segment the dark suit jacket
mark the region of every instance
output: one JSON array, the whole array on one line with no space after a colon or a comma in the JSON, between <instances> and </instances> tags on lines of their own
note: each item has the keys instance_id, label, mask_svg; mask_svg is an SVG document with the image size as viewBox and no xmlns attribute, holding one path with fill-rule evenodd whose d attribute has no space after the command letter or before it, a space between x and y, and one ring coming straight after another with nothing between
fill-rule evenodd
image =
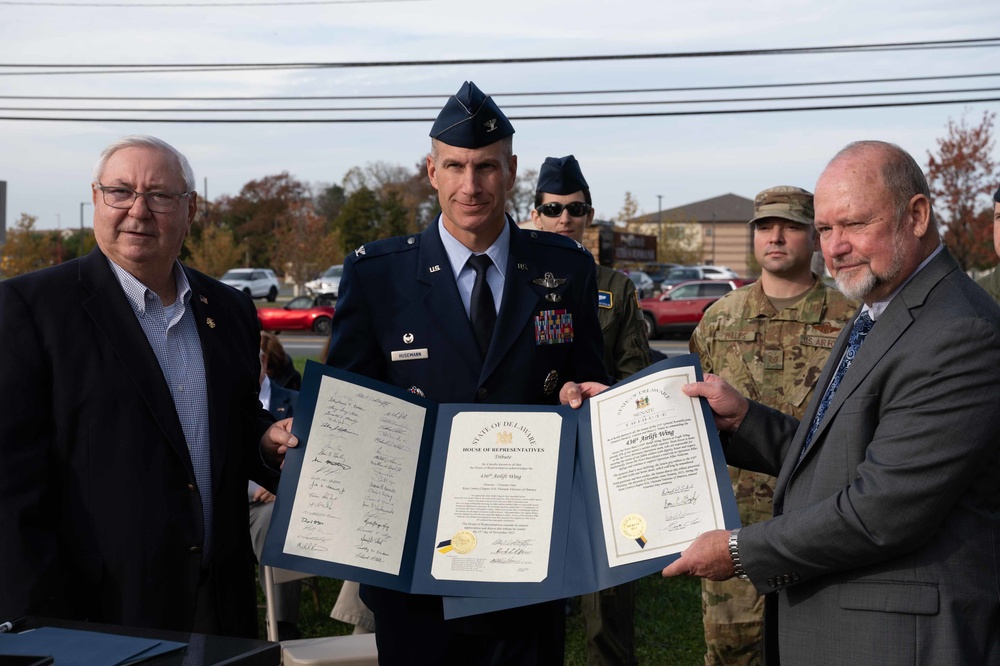
<instances>
[{"instance_id":1,"label":"dark suit jacket","mask_svg":"<svg viewBox=\"0 0 1000 666\"><path fill-rule=\"evenodd\" d=\"M184 631L191 630L202 569L203 520L200 500L181 425L158 362L105 256L96 250L84 258L0 283L0 404L6 406L0 428L0 618L27 614ZM193 292L191 302L202 346L209 404L214 513L212 576L225 634L256 636L256 617L246 491L248 476L273 489L277 475L263 468L258 442L271 417L259 407L259 328L251 301L236 291L193 270L185 269Z\"/></svg>"},{"instance_id":2,"label":"dark suit jacket","mask_svg":"<svg viewBox=\"0 0 1000 666\"><path fill-rule=\"evenodd\" d=\"M299 391L284 388L271 381L270 385L271 393L268 410L277 420L293 417Z\"/></svg>"},{"instance_id":3,"label":"dark suit jacket","mask_svg":"<svg viewBox=\"0 0 1000 666\"><path fill-rule=\"evenodd\" d=\"M849 326L839 338L801 423L755 403L725 450L729 463L777 475L773 520L744 527L739 538L741 559L760 593L777 591L777 618L768 606L768 631L776 630L783 664L1000 664L1000 308L963 273L946 249L913 277L879 317L844 378L804 459L798 462L801 447L824 390L847 345Z\"/></svg>"},{"instance_id":4,"label":"dark suit jacket","mask_svg":"<svg viewBox=\"0 0 1000 666\"><path fill-rule=\"evenodd\" d=\"M435 222L422 234L385 240L365 245L345 261L327 363L404 388L416 390L439 403L558 404L558 391L564 382L593 380L609 383L603 365L603 342L597 316L595 266L592 256L575 243L555 234L521 230L509 220L511 236L504 291L493 338L485 360L480 354ZM439 597L416 597L362 586L362 597L376 614L396 612L442 616ZM535 324L540 312L563 309L572 315L573 342L536 344ZM465 624L481 632L533 631L529 610L471 617ZM426 350L426 359L393 360L392 351ZM556 288L539 285L546 273L565 281ZM558 295L559 301L545 300L549 293Z\"/></svg>"}]
</instances>

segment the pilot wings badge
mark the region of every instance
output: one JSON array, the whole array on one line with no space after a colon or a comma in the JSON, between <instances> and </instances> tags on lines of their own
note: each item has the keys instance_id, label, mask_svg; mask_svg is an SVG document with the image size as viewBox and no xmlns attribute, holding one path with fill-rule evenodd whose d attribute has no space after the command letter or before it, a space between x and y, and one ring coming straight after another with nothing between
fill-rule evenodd
<instances>
[{"instance_id":1,"label":"pilot wings badge","mask_svg":"<svg viewBox=\"0 0 1000 666\"><path fill-rule=\"evenodd\" d=\"M558 287L566 282L568 279L559 278L555 278L552 272L546 272L543 277L533 280L533 283L551 289Z\"/></svg>"}]
</instances>

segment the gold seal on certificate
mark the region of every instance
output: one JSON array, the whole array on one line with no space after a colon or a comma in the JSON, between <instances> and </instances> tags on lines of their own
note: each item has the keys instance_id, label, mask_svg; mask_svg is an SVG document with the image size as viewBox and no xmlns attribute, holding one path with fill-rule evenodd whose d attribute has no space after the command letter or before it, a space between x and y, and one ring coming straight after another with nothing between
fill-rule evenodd
<instances>
[{"instance_id":1,"label":"gold seal on certificate","mask_svg":"<svg viewBox=\"0 0 1000 666\"><path fill-rule=\"evenodd\" d=\"M477 544L477 540L475 536L471 531L463 530L455 534L451 540L451 544L455 552L459 554L467 554L474 550Z\"/></svg>"},{"instance_id":2,"label":"gold seal on certificate","mask_svg":"<svg viewBox=\"0 0 1000 666\"><path fill-rule=\"evenodd\" d=\"M644 535L647 528L647 523L645 519L642 515L636 513L632 513L625 516L622 520L620 526L622 534L628 538L636 541L640 547L644 547L647 541Z\"/></svg>"}]
</instances>

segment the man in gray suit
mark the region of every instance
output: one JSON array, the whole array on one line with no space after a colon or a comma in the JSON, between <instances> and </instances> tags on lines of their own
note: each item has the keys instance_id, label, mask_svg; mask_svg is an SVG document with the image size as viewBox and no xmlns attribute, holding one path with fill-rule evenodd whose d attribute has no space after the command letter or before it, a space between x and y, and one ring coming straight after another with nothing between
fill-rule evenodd
<instances>
[{"instance_id":1,"label":"man in gray suit","mask_svg":"<svg viewBox=\"0 0 1000 666\"><path fill-rule=\"evenodd\" d=\"M826 260L844 294L864 301L852 329L840 335L802 422L746 399L716 376L684 388L687 393L709 399L729 464L777 475L773 519L732 531L718 530L701 534L664 575L690 574L718 581L744 575L768 598L766 662L788 665L1000 664L1000 307L962 272L939 238L923 173L912 157L893 144L861 141L842 150L822 173L815 190L815 221Z\"/></svg>"}]
</instances>

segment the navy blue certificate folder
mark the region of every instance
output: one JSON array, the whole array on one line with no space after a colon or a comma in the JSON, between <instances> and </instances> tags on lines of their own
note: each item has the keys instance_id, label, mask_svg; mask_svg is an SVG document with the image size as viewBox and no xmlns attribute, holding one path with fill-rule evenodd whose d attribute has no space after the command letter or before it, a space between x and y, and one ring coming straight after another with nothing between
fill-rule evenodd
<instances>
[{"instance_id":1,"label":"navy blue certificate folder","mask_svg":"<svg viewBox=\"0 0 1000 666\"><path fill-rule=\"evenodd\" d=\"M349 580L407 592L445 596L445 616L456 617L592 592L658 572L677 557L677 551L658 556L658 535L649 534L650 541L641 561L624 560L611 567L600 500L591 424L591 400L577 411L565 406L435 404L410 392L311 361L306 368L293 430L301 443L287 454L262 562L267 565ZM378 392L425 411L418 454L407 463L413 474L408 516L391 535L397 549L402 542L402 554L397 567L370 567L352 557L329 557L326 552L302 550L313 526L289 525L293 512L301 522L314 520L293 506L297 494L308 493L315 502L338 501L339 496L326 486L326 501L314 486L327 477L316 478L316 456L308 440L316 414L324 377ZM506 421L513 412L528 421L540 415L555 415L559 418L558 454L550 457L555 483L545 576L530 580L477 579L475 573L464 579L458 567L473 567L477 557L516 557L518 540L477 542L474 534L453 525L438 525L455 499L446 490L448 451L458 420L482 414L490 424L477 434L473 445L492 452L511 445L511 433L519 434L514 422ZM729 529L740 524L720 443L706 401L699 400L711 457L705 470L717 484L721 515L715 519ZM614 389L645 380L656 373L677 368L700 380L700 367L694 354L662 361L616 385ZM344 534L341 523L319 516L327 537L355 539L356 534ZM368 497L360 510L365 512L365 531L359 547L366 553L368 515L374 515ZM381 531L370 536L381 545L388 534L384 525L372 518ZM442 553L447 553L452 569L441 576ZM367 473L364 469L343 470L343 463L333 471L344 474ZM319 411L330 413L329 393ZM645 544L642 528L630 536ZM479 450L463 440L463 452ZM393 506L374 506L388 516ZM313 477L302 476L304 460ZM344 458L324 460L336 467ZM492 412L498 415L493 429ZM474 520L489 520L478 514Z\"/></svg>"}]
</instances>

